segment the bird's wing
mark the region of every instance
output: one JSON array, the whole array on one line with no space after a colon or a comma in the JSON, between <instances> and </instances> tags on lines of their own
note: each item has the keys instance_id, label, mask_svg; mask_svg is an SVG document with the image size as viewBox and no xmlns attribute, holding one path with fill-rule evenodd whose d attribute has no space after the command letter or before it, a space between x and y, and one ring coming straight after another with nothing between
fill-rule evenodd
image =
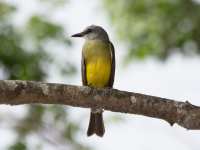
<instances>
[{"instance_id":1,"label":"bird's wing","mask_svg":"<svg viewBox=\"0 0 200 150\"><path fill-rule=\"evenodd\" d=\"M114 83L115 69L115 52L114 45L110 42L109 41L109 45L111 56L111 73L108 85L108 87L111 87L112 88Z\"/></svg>"},{"instance_id":2,"label":"bird's wing","mask_svg":"<svg viewBox=\"0 0 200 150\"><path fill-rule=\"evenodd\" d=\"M87 86L87 82L86 73L86 65L85 58L83 52L82 53L81 66L82 82L82 85L85 86Z\"/></svg>"}]
</instances>

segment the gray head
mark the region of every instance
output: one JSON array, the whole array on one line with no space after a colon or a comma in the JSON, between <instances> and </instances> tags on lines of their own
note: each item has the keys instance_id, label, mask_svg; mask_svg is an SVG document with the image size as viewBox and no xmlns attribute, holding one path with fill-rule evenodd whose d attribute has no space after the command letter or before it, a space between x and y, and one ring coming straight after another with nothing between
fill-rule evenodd
<instances>
[{"instance_id":1,"label":"gray head","mask_svg":"<svg viewBox=\"0 0 200 150\"><path fill-rule=\"evenodd\" d=\"M107 33L103 28L99 26L91 25L92 26L87 26L89 27L85 28L83 32L72 35L71 37L82 37L86 40L84 41L93 40L98 40L109 41L109 38Z\"/></svg>"}]
</instances>

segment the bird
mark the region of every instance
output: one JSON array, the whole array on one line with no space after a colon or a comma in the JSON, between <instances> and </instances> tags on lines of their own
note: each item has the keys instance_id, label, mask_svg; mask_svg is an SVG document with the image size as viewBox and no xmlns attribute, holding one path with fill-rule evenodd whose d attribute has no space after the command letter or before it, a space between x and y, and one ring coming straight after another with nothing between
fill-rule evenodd
<instances>
[{"instance_id":1,"label":"bird","mask_svg":"<svg viewBox=\"0 0 200 150\"><path fill-rule=\"evenodd\" d=\"M85 86L90 86L98 88L107 88L111 89L113 88L115 73L115 50L114 46L111 42L107 33L102 27L94 25L93 25L86 27L82 32L75 34L74 34L70 37L80 37L84 38L85 42L82 48L81 68L82 80L82 85ZM103 114L102 108L93 108L92 106L90 114L90 118L87 133L88 138L94 134L95 134L100 137L104 137L105 130L102 112Z\"/></svg>"}]
</instances>

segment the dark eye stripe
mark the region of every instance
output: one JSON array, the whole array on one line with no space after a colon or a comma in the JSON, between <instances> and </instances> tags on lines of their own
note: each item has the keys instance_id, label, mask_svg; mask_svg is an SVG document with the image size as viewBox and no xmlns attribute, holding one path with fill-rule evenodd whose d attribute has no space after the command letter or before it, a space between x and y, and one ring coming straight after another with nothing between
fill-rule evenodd
<instances>
[{"instance_id":1,"label":"dark eye stripe","mask_svg":"<svg viewBox=\"0 0 200 150\"><path fill-rule=\"evenodd\" d=\"M92 31L92 29L88 29L86 32L86 34Z\"/></svg>"},{"instance_id":2,"label":"dark eye stripe","mask_svg":"<svg viewBox=\"0 0 200 150\"><path fill-rule=\"evenodd\" d=\"M89 29L86 31L90 32L93 30Z\"/></svg>"}]
</instances>

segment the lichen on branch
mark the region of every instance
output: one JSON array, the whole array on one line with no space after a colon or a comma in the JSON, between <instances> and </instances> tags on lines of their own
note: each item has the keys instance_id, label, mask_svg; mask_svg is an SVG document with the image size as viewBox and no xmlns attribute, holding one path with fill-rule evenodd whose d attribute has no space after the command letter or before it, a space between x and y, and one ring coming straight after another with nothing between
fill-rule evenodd
<instances>
[{"instance_id":1,"label":"lichen on branch","mask_svg":"<svg viewBox=\"0 0 200 150\"><path fill-rule=\"evenodd\" d=\"M117 112L141 115L166 120L171 126L175 123L189 130L195 129L198 130L200 129L200 107L195 106L191 104L187 101L185 102L181 102L164 98L156 97L137 93L115 90L117 89L106 89L98 88L83 86L78 86L68 85L53 83L48 83L28 81L10 80L0 80L0 104L18 105L23 104L30 104L34 103L47 104L53 104L68 105L76 107L88 108L97 107L101 107L102 109L109 110L113 112Z\"/></svg>"}]
</instances>

